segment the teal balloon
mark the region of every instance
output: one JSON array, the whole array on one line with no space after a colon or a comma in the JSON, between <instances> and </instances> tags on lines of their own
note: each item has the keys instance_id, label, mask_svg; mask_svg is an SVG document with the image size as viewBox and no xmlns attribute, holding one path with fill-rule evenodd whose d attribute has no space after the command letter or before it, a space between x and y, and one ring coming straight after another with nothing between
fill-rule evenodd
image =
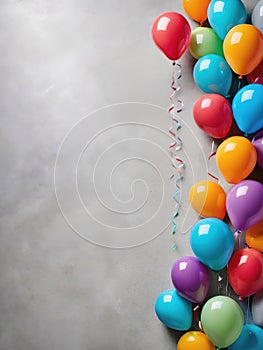
<instances>
[{"instance_id":1,"label":"teal balloon","mask_svg":"<svg viewBox=\"0 0 263 350\"><path fill-rule=\"evenodd\" d=\"M229 350L239 350L243 349L250 350L262 350L263 346L263 329L255 325L251 324L247 324L243 326L241 333L238 339L231 345L230 344Z\"/></svg>"},{"instance_id":2,"label":"teal balloon","mask_svg":"<svg viewBox=\"0 0 263 350\"><path fill-rule=\"evenodd\" d=\"M211 26L220 38L223 40L230 29L237 25L246 23L247 16L247 12L245 7L241 0L212 0L208 7L208 19Z\"/></svg>"},{"instance_id":3,"label":"teal balloon","mask_svg":"<svg viewBox=\"0 0 263 350\"><path fill-rule=\"evenodd\" d=\"M202 263L206 265L213 270L218 271L224 268L227 264L233 252L234 248L234 237L228 225L223 221L216 218L206 218L197 222L194 226L191 231L190 238L190 244L193 251L195 255Z\"/></svg>"},{"instance_id":4,"label":"teal balloon","mask_svg":"<svg viewBox=\"0 0 263 350\"><path fill-rule=\"evenodd\" d=\"M192 320L192 303L179 295L176 290L168 290L163 292L157 297L155 305L155 311L157 316L161 322L169 328L177 330L185 331L191 328Z\"/></svg>"},{"instance_id":5,"label":"teal balloon","mask_svg":"<svg viewBox=\"0 0 263 350\"><path fill-rule=\"evenodd\" d=\"M232 107L234 118L236 122L239 129L243 132L249 134L253 133L263 128L263 85L259 84L250 84L245 86L237 92L232 102Z\"/></svg>"},{"instance_id":6,"label":"teal balloon","mask_svg":"<svg viewBox=\"0 0 263 350\"><path fill-rule=\"evenodd\" d=\"M216 93L225 96L227 95L232 83L232 73L231 69L228 64L224 58L218 55L214 54L210 54L202 57L197 61L194 67L193 74L194 79L197 86L203 91L207 93Z\"/></svg>"}]
</instances>

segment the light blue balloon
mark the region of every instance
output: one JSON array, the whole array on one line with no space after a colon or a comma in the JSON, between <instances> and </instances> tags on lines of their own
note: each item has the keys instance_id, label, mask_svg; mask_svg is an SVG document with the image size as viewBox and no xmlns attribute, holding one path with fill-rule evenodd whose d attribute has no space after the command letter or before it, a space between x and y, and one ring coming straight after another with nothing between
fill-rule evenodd
<instances>
[{"instance_id":1,"label":"light blue balloon","mask_svg":"<svg viewBox=\"0 0 263 350\"><path fill-rule=\"evenodd\" d=\"M195 255L202 263L206 265L213 270L218 271L224 268L227 264L233 252L234 248L234 237L230 229L227 224L223 221L216 218L206 218L197 222L194 226L191 231L190 240L190 244L193 251Z\"/></svg>"},{"instance_id":2,"label":"light blue balloon","mask_svg":"<svg viewBox=\"0 0 263 350\"><path fill-rule=\"evenodd\" d=\"M246 9L242 1L238 0L212 0L208 7L208 19L211 26L221 39L224 40L225 36L226 36L230 29L237 25L246 23L247 15Z\"/></svg>"},{"instance_id":3,"label":"light blue balloon","mask_svg":"<svg viewBox=\"0 0 263 350\"><path fill-rule=\"evenodd\" d=\"M257 131L263 128L263 85L259 84L248 84L238 91L235 96L232 102L232 107L234 118L236 122L239 129L245 133L249 134Z\"/></svg>"},{"instance_id":4,"label":"light blue balloon","mask_svg":"<svg viewBox=\"0 0 263 350\"><path fill-rule=\"evenodd\" d=\"M232 73L231 69L228 64L224 58L218 55L213 54L209 54L202 57L197 61L194 67L193 74L194 79L197 86L203 91L207 93L216 93L225 96L227 95L230 89L232 81Z\"/></svg>"},{"instance_id":5,"label":"light blue balloon","mask_svg":"<svg viewBox=\"0 0 263 350\"><path fill-rule=\"evenodd\" d=\"M176 330L180 330L185 331L191 328L192 320L192 303L184 298L178 294L176 290L168 290L163 292L157 297L155 305L155 311L160 321L168 327Z\"/></svg>"},{"instance_id":6,"label":"light blue balloon","mask_svg":"<svg viewBox=\"0 0 263 350\"><path fill-rule=\"evenodd\" d=\"M247 324L243 326L243 328L239 337L233 344L229 346L229 350L262 350L263 348L263 330L259 327L255 325L251 324Z\"/></svg>"}]
</instances>

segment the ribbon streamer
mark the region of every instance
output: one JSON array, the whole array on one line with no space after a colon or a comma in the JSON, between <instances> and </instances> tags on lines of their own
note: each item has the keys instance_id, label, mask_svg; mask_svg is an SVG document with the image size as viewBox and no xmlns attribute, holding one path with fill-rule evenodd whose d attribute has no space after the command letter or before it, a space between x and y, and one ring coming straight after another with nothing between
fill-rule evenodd
<instances>
[{"instance_id":1,"label":"ribbon streamer","mask_svg":"<svg viewBox=\"0 0 263 350\"><path fill-rule=\"evenodd\" d=\"M172 93L170 96L171 105L168 110L168 112L171 116L171 126L169 132L173 139L173 141L169 147L169 154L170 152L172 167L177 171L170 178L171 182L175 185L175 192L173 197L175 201L175 210L172 219L172 223L173 227L172 231L172 235L175 236L177 226L175 220L175 219L179 214L180 201L181 189L181 181L183 181L185 164L183 160L177 155L178 151L182 148L182 141L178 134L179 129L180 131L181 125L179 119L179 113L181 113L184 107L183 101L179 98L179 94L181 87L179 81L181 79L182 75L181 65L173 61L172 83L171 84ZM175 242L172 248L175 249L176 247Z\"/></svg>"},{"instance_id":2,"label":"ribbon streamer","mask_svg":"<svg viewBox=\"0 0 263 350\"><path fill-rule=\"evenodd\" d=\"M208 168L209 170L209 163L212 158L216 155L215 144L214 140L213 139L211 146L211 151L209 156L208 157ZM219 178L213 174L213 173L208 170L208 175L213 179L217 181L218 182L219 182Z\"/></svg>"}]
</instances>

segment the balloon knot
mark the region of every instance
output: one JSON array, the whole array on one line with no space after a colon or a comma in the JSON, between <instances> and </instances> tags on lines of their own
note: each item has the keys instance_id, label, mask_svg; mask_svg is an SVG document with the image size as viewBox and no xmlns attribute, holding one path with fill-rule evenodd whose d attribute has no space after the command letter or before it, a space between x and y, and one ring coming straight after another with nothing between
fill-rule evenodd
<instances>
[{"instance_id":1,"label":"balloon knot","mask_svg":"<svg viewBox=\"0 0 263 350\"><path fill-rule=\"evenodd\" d=\"M241 79L239 80L243 79L243 75L241 75L243 74L239 75L238 79Z\"/></svg>"}]
</instances>

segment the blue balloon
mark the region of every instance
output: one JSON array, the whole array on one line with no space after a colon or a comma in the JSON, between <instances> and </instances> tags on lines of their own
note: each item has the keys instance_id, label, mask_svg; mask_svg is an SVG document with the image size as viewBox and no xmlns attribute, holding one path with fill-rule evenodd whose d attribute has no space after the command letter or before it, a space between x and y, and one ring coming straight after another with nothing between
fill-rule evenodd
<instances>
[{"instance_id":1,"label":"blue balloon","mask_svg":"<svg viewBox=\"0 0 263 350\"><path fill-rule=\"evenodd\" d=\"M184 298L178 294L176 290L168 290L163 292L157 297L155 305L155 311L160 321L168 327L176 330L180 330L185 331L191 328L192 320L192 303Z\"/></svg>"},{"instance_id":2,"label":"blue balloon","mask_svg":"<svg viewBox=\"0 0 263 350\"><path fill-rule=\"evenodd\" d=\"M240 130L248 134L253 133L263 128L263 85L259 84L250 84L245 86L237 92L234 98L232 103L232 107L234 118Z\"/></svg>"},{"instance_id":3,"label":"blue balloon","mask_svg":"<svg viewBox=\"0 0 263 350\"><path fill-rule=\"evenodd\" d=\"M239 0L212 0L208 7L208 19L211 26L220 38L223 40L230 29L237 25L246 23L247 15L246 9L243 3Z\"/></svg>"},{"instance_id":4,"label":"blue balloon","mask_svg":"<svg viewBox=\"0 0 263 350\"><path fill-rule=\"evenodd\" d=\"M203 91L207 93L216 93L221 95L226 96L231 86L232 80L232 73L231 69L228 64L224 58L218 55L213 54L209 54L202 57L197 61L194 67L193 74L195 82L199 88Z\"/></svg>"},{"instance_id":5,"label":"blue balloon","mask_svg":"<svg viewBox=\"0 0 263 350\"><path fill-rule=\"evenodd\" d=\"M202 263L206 265L213 270L218 271L224 268L227 264L233 252L234 248L234 237L230 229L227 224L223 221L216 218L206 218L197 222L194 226L191 231L190 240L190 244L193 251L195 255Z\"/></svg>"},{"instance_id":6,"label":"blue balloon","mask_svg":"<svg viewBox=\"0 0 263 350\"><path fill-rule=\"evenodd\" d=\"M251 324L247 324L243 326L243 328L239 337L234 343L230 345L229 350L258 350L262 350L263 346L263 330L259 327L255 325Z\"/></svg>"}]
</instances>

